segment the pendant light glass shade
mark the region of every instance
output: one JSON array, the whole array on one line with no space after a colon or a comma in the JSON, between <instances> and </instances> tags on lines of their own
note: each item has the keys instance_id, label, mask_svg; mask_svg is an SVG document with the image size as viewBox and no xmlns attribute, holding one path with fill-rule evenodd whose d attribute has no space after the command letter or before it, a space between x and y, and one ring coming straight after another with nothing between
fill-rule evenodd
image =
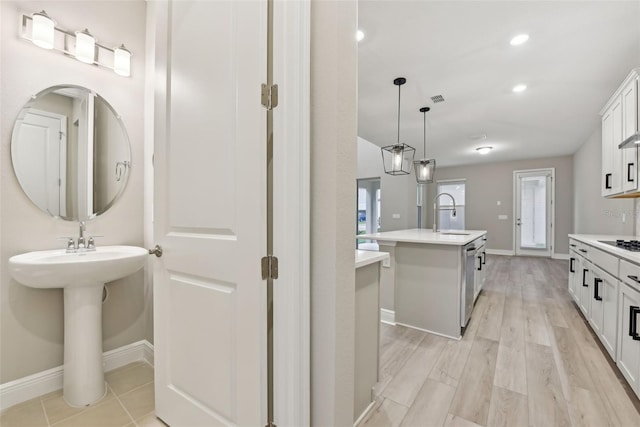
<instances>
[{"instance_id":1,"label":"pendant light glass shade","mask_svg":"<svg viewBox=\"0 0 640 427\"><path fill-rule=\"evenodd\" d=\"M416 175L416 179L418 184L432 183L434 180L436 164L436 159L427 159L426 152L426 112L431 109L428 107L422 107L419 111L423 113L424 119L424 126L423 155L425 158L413 162Z\"/></svg>"},{"instance_id":2,"label":"pendant light glass shade","mask_svg":"<svg viewBox=\"0 0 640 427\"><path fill-rule=\"evenodd\" d=\"M396 144L386 146L381 148L384 170L386 174L395 175L406 175L411 173L413 162L415 155L415 149L408 145L400 142L400 116L401 86L406 83L406 79L401 77L394 79L393 83L398 86L398 136Z\"/></svg>"},{"instance_id":3,"label":"pendant light glass shade","mask_svg":"<svg viewBox=\"0 0 640 427\"><path fill-rule=\"evenodd\" d=\"M48 16L44 10L32 15L32 42L39 47L47 49L52 49L54 46L54 34L55 24L53 20Z\"/></svg>"},{"instance_id":4,"label":"pendant light glass shade","mask_svg":"<svg viewBox=\"0 0 640 427\"><path fill-rule=\"evenodd\" d=\"M87 28L83 31L76 32L76 50L75 55L78 60L85 63L93 64L95 61L95 39L89 32Z\"/></svg>"},{"instance_id":5,"label":"pendant light glass shade","mask_svg":"<svg viewBox=\"0 0 640 427\"><path fill-rule=\"evenodd\" d=\"M124 45L122 45L114 50L114 72L119 75L127 77L130 76L131 60L131 52L126 49Z\"/></svg>"}]
</instances>

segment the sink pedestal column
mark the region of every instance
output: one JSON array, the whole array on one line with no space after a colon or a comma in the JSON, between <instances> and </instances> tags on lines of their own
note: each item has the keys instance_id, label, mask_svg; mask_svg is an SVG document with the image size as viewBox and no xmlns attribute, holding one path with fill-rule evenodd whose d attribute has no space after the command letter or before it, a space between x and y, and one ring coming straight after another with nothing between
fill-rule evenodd
<instances>
[{"instance_id":1,"label":"sink pedestal column","mask_svg":"<svg viewBox=\"0 0 640 427\"><path fill-rule=\"evenodd\" d=\"M102 343L102 303L103 283L64 288L64 356L63 389L64 400L70 405L76 407L87 406L100 400L106 393L106 389L104 377Z\"/></svg>"}]
</instances>

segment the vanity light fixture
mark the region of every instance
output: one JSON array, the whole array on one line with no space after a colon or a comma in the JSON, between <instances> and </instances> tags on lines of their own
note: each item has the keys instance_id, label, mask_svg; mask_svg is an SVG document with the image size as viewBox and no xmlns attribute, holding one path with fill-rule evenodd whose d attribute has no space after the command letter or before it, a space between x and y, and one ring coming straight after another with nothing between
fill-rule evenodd
<instances>
[{"instance_id":1,"label":"vanity light fixture","mask_svg":"<svg viewBox=\"0 0 640 427\"><path fill-rule=\"evenodd\" d=\"M524 84L518 84L512 88L512 91L515 93L519 93L524 92L527 88L528 87Z\"/></svg>"},{"instance_id":2,"label":"vanity light fixture","mask_svg":"<svg viewBox=\"0 0 640 427\"><path fill-rule=\"evenodd\" d=\"M482 146L484 147L480 147L476 148L476 150L479 154L484 155L488 154L493 148L492 146Z\"/></svg>"},{"instance_id":3,"label":"vanity light fixture","mask_svg":"<svg viewBox=\"0 0 640 427\"><path fill-rule=\"evenodd\" d=\"M428 107L422 107L419 111L423 113L423 133L424 137L423 142L423 159L414 161L414 167L417 183L420 184L433 183L436 164L436 159L428 159L426 153L426 113L431 109Z\"/></svg>"},{"instance_id":4,"label":"vanity light fixture","mask_svg":"<svg viewBox=\"0 0 640 427\"><path fill-rule=\"evenodd\" d=\"M20 32L20 37L40 47L57 51L86 63L109 69L119 75L127 77L131 75L131 52L122 45L117 48L110 48L96 42L95 37L86 29L82 31L71 31L57 27L55 21L43 10L31 15L23 14Z\"/></svg>"},{"instance_id":5,"label":"vanity light fixture","mask_svg":"<svg viewBox=\"0 0 640 427\"><path fill-rule=\"evenodd\" d=\"M84 30L75 32L76 38L75 53L75 57L80 61L85 63L92 64L95 62L95 50L96 42L95 38L91 35L87 28Z\"/></svg>"},{"instance_id":6,"label":"vanity light fixture","mask_svg":"<svg viewBox=\"0 0 640 427\"><path fill-rule=\"evenodd\" d=\"M529 40L529 35L527 34L520 34L513 37L510 41L511 46L516 46L521 45L525 43Z\"/></svg>"},{"instance_id":7,"label":"vanity light fixture","mask_svg":"<svg viewBox=\"0 0 640 427\"><path fill-rule=\"evenodd\" d=\"M400 142L400 118L401 86L406 83L406 78L400 77L393 80L393 84L398 86L398 122L397 143L392 145L386 146L381 148L384 170L386 174L395 175L405 175L410 174L415 154L415 149L408 145Z\"/></svg>"},{"instance_id":8,"label":"vanity light fixture","mask_svg":"<svg viewBox=\"0 0 640 427\"><path fill-rule=\"evenodd\" d=\"M32 16L32 42L39 47L47 49L52 49L54 46L54 34L55 22L48 16L44 10L40 12L34 13Z\"/></svg>"}]
</instances>

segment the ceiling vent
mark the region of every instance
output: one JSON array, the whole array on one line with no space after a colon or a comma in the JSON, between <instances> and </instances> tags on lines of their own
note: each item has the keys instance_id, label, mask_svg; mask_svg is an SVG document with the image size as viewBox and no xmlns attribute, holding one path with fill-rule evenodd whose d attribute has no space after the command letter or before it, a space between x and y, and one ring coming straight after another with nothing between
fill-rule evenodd
<instances>
[{"instance_id":1,"label":"ceiling vent","mask_svg":"<svg viewBox=\"0 0 640 427\"><path fill-rule=\"evenodd\" d=\"M438 95L431 97L431 100L435 103L445 102L444 101L444 97L441 95Z\"/></svg>"}]
</instances>

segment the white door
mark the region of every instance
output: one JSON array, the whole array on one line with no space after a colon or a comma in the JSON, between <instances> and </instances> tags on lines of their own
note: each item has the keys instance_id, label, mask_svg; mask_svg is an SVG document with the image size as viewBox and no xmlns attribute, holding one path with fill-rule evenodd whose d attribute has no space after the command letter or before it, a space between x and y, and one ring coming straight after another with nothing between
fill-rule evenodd
<instances>
[{"instance_id":1,"label":"white door","mask_svg":"<svg viewBox=\"0 0 640 427\"><path fill-rule=\"evenodd\" d=\"M156 3L156 74L154 180L154 233L156 241L164 250L162 257L155 260L154 293L156 414L170 426L264 425L266 420L266 283L261 278L260 260L266 253L266 114L260 102L260 88L266 77L266 1L238 2L175 1Z\"/></svg>"},{"instance_id":2,"label":"white door","mask_svg":"<svg viewBox=\"0 0 640 427\"><path fill-rule=\"evenodd\" d=\"M543 256L551 256L553 243L552 229L553 225L552 205L553 201L553 169L548 169L533 171L514 171L515 178L514 182L516 190L515 205L515 222L514 227L516 255Z\"/></svg>"},{"instance_id":3,"label":"white door","mask_svg":"<svg viewBox=\"0 0 640 427\"><path fill-rule=\"evenodd\" d=\"M19 122L15 129L14 141L19 138L20 143L11 145L14 167L18 180L28 196L37 206L55 216L66 215L66 198L64 189L66 185L65 173L66 167L66 117L58 114L37 110L31 108Z\"/></svg>"}]
</instances>

